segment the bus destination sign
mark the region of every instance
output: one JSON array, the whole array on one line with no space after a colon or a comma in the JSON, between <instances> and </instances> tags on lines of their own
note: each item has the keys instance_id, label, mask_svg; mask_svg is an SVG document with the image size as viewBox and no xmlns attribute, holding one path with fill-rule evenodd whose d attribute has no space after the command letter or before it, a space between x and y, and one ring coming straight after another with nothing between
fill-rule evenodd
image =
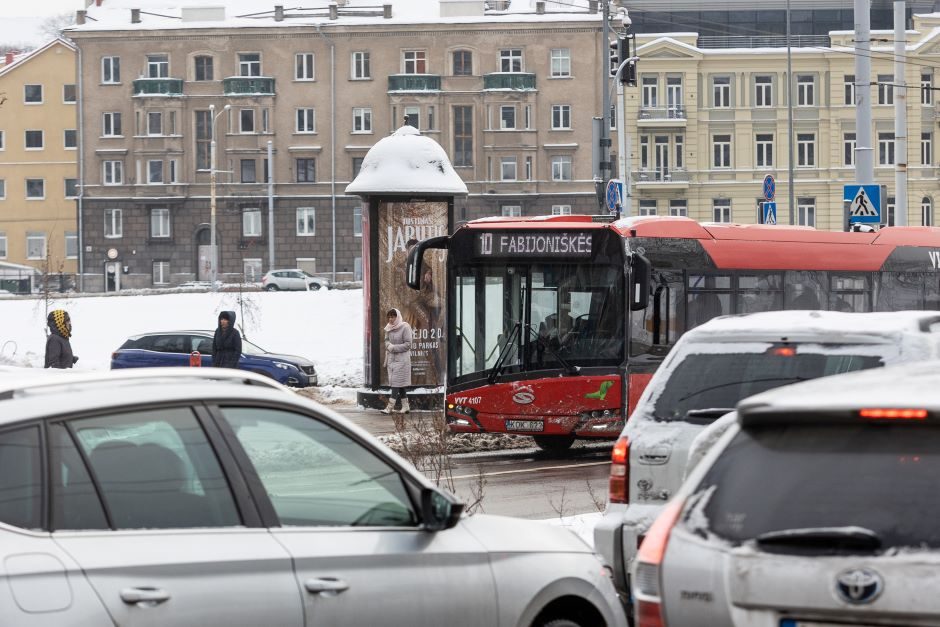
<instances>
[{"instance_id":1,"label":"bus destination sign","mask_svg":"<svg viewBox=\"0 0 940 627\"><path fill-rule=\"evenodd\" d=\"M553 257L586 258L591 256L593 240L591 233L579 232L557 232L535 233L481 233L477 235L475 252L478 257Z\"/></svg>"}]
</instances>

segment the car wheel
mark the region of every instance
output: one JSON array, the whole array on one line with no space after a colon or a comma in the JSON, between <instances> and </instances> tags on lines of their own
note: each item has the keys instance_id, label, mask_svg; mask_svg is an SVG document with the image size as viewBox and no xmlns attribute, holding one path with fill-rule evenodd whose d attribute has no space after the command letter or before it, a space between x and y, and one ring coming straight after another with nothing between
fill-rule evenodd
<instances>
[{"instance_id":1,"label":"car wheel","mask_svg":"<svg viewBox=\"0 0 940 627\"><path fill-rule=\"evenodd\" d=\"M278 291L279 289L277 285L272 283L264 287L265 291Z\"/></svg>"},{"instance_id":2,"label":"car wheel","mask_svg":"<svg viewBox=\"0 0 940 627\"><path fill-rule=\"evenodd\" d=\"M321 289L321 285L317 283L310 283L308 287L310 291L317 291Z\"/></svg>"},{"instance_id":3,"label":"car wheel","mask_svg":"<svg viewBox=\"0 0 940 627\"><path fill-rule=\"evenodd\" d=\"M583 626L579 623L568 619L563 618L559 619L551 619L547 621L539 623L535 627L581 627Z\"/></svg>"},{"instance_id":4,"label":"car wheel","mask_svg":"<svg viewBox=\"0 0 940 627\"><path fill-rule=\"evenodd\" d=\"M576 438L572 435L567 436L533 436L536 446L548 453L559 454L564 452L571 448Z\"/></svg>"}]
</instances>

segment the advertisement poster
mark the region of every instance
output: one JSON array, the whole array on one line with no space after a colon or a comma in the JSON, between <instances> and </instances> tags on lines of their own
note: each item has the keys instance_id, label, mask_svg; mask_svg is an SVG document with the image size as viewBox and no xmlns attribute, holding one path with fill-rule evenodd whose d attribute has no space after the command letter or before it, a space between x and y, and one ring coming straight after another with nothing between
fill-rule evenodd
<instances>
[{"instance_id":1,"label":"advertisement poster","mask_svg":"<svg viewBox=\"0 0 940 627\"><path fill-rule=\"evenodd\" d=\"M434 387L444 385L446 364L446 342L444 334L446 322L445 298L446 264L446 250L430 250L425 252L420 291L410 289L405 282L407 254L418 241L447 234L448 214L448 203L444 201L393 202L382 201L378 210L379 297L380 329L385 325L385 312L393 308L399 309L404 319L413 329L412 360L412 385L418 387ZM382 368L381 385L387 385L387 372Z\"/></svg>"}]
</instances>

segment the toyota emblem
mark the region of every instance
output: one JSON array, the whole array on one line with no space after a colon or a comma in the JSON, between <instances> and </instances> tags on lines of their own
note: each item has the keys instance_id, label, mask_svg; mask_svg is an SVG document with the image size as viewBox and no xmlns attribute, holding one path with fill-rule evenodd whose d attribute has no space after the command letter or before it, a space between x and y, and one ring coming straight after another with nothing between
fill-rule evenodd
<instances>
[{"instance_id":1,"label":"toyota emblem","mask_svg":"<svg viewBox=\"0 0 940 627\"><path fill-rule=\"evenodd\" d=\"M512 397L513 401L518 404L523 405L531 404L535 399L535 395L533 389L529 386L523 386L518 388L517 388Z\"/></svg>"},{"instance_id":2,"label":"toyota emblem","mask_svg":"<svg viewBox=\"0 0 940 627\"><path fill-rule=\"evenodd\" d=\"M840 572L836 577L836 591L839 598L847 603L855 605L868 604L877 599L883 590L884 584L882 577L874 570L867 568L852 568Z\"/></svg>"}]
</instances>

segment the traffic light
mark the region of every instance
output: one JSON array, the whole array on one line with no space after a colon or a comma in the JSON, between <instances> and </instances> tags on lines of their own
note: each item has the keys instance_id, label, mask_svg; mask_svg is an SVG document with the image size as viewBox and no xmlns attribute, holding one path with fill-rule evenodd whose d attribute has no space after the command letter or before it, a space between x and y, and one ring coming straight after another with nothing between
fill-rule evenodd
<instances>
[{"instance_id":1,"label":"traffic light","mask_svg":"<svg viewBox=\"0 0 940 627\"><path fill-rule=\"evenodd\" d=\"M626 60L635 58L635 35L630 35L620 37L618 41L619 45L619 58ZM632 87L637 86L637 75L636 60L630 60L626 65L621 73L620 80L622 84Z\"/></svg>"},{"instance_id":2,"label":"traffic light","mask_svg":"<svg viewBox=\"0 0 940 627\"><path fill-rule=\"evenodd\" d=\"M609 76L614 77L620 65L621 59L620 53L621 49L620 40L613 40L609 42Z\"/></svg>"}]
</instances>

